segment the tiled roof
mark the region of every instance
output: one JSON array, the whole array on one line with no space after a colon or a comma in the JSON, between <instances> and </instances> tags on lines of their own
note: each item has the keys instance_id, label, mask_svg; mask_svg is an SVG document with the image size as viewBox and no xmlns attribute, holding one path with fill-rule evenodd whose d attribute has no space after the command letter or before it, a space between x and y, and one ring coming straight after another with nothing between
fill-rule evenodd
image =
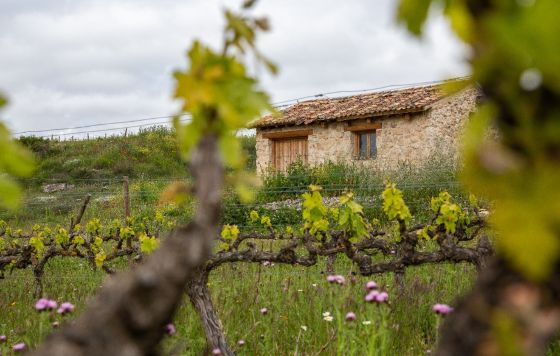
<instances>
[{"instance_id":1,"label":"tiled roof","mask_svg":"<svg viewBox=\"0 0 560 356\"><path fill-rule=\"evenodd\" d=\"M311 123L329 121L342 121L360 118L400 113L420 112L428 109L430 105L441 99L446 95L442 88L442 84L408 88L404 89L376 92L338 98L318 99L301 102L288 107L282 110L279 115L268 115L261 118L252 123L250 127L259 128L285 126L306 125Z\"/></svg>"}]
</instances>

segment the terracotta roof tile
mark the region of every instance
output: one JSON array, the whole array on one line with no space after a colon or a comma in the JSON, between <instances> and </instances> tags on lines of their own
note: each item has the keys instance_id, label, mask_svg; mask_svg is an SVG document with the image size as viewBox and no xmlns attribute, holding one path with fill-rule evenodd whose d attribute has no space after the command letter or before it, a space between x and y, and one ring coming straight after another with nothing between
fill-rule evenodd
<instances>
[{"instance_id":1,"label":"terracotta roof tile","mask_svg":"<svg viewBox=\"0 0 560 356\"><path fill-rule=\"evenodd\" d=\"M304 125L316 122L331 121L342 121L365 117L380 116L388 114L424 111L432 104L446 96L440 84L387 91L383 91L337 98L318 99L301 102L288 107L282 110L280 116L267 115L255 121L251 126L257 128L280 126Z\"/></svg>"}]
</instances>

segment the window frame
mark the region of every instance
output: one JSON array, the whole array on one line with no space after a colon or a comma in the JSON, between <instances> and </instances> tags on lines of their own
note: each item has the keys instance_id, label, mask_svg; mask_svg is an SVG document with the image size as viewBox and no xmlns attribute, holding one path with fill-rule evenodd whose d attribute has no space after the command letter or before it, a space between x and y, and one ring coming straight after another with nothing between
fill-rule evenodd
<instances>
[{"instance_id":1,"label":"window frame","mask_svg":"<svg viewBox=\"0 0 560 356\"><path fill-rule=\"evenodd\" d=\"M372 129L368 130L354 131L354 155L355 159L360 160L371 160L377 158L378 150L377 144L378 138L378 134L377 129ZM361 155L360 144L360 138L362 134L367 134L366 151L366 155ZM375 152L372 156L371 151L371 139L372 135L370 134L375 134Z\"/></svg>"}]
</instances>

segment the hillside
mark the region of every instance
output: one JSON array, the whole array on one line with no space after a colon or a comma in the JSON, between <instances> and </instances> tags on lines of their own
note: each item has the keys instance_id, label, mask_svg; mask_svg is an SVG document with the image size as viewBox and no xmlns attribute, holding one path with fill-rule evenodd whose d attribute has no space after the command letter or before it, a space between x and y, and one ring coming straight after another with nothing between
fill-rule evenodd
<instances>
[{"instance_id":1,"label":"hillside","mask_svg":"<svg viewBox=\"0 0 560 356\"><path fill-rule=\"evenodd\" d=\"M37 160L37 168L30 182L35 182L39 184L45 181L58 180L66 182L78 181L84 179L104 179L125 176L151 178L184 176L185 172L184 163L180 158L177 152L177 144L173 130L162 127L141 130L138 134L123 136L116 136L83 140L70 140L62 141L33 137L23 137L18 140L34 152ZM249 158L247 164L248 169L253 169L255 165L255 142L254 137L240 137Z\"/></svg>"}]
</instances>

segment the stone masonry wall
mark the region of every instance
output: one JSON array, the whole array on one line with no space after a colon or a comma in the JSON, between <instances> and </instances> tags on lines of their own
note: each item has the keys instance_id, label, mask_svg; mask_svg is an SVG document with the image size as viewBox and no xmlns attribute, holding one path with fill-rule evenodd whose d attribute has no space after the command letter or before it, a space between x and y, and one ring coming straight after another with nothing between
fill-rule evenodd
<instances>
[{"instance_id":1,"label":"stone masonry wall","mask_svg":"<svg viewBox=\"0 0 560 356\"><path fill-rule=\"evenodd\" d=\"M470 113L476 109L477 90L473 88L468 88L435 103L429 111L423 113L376 118L375 122L381 122L382 128L377 131L377 157L373 159L359 160L354 157L353 132L343 130L349 124L345 122L332 122L328 124L316 124L305 126L277 128L271 129L257 129L256 141L257 169L260 174L270 165L272 146L272 140L263 138L263 132L287 131L305 128L313 129L313 134L308 137L308 164L315 165L326 161L343 162L354 162L379 169L389 169L397 167L401 163L407 163L418 166L424 164L436 153L453 160L458 160L458 152L459 138Z\"/></svg>"}]
</instances>

